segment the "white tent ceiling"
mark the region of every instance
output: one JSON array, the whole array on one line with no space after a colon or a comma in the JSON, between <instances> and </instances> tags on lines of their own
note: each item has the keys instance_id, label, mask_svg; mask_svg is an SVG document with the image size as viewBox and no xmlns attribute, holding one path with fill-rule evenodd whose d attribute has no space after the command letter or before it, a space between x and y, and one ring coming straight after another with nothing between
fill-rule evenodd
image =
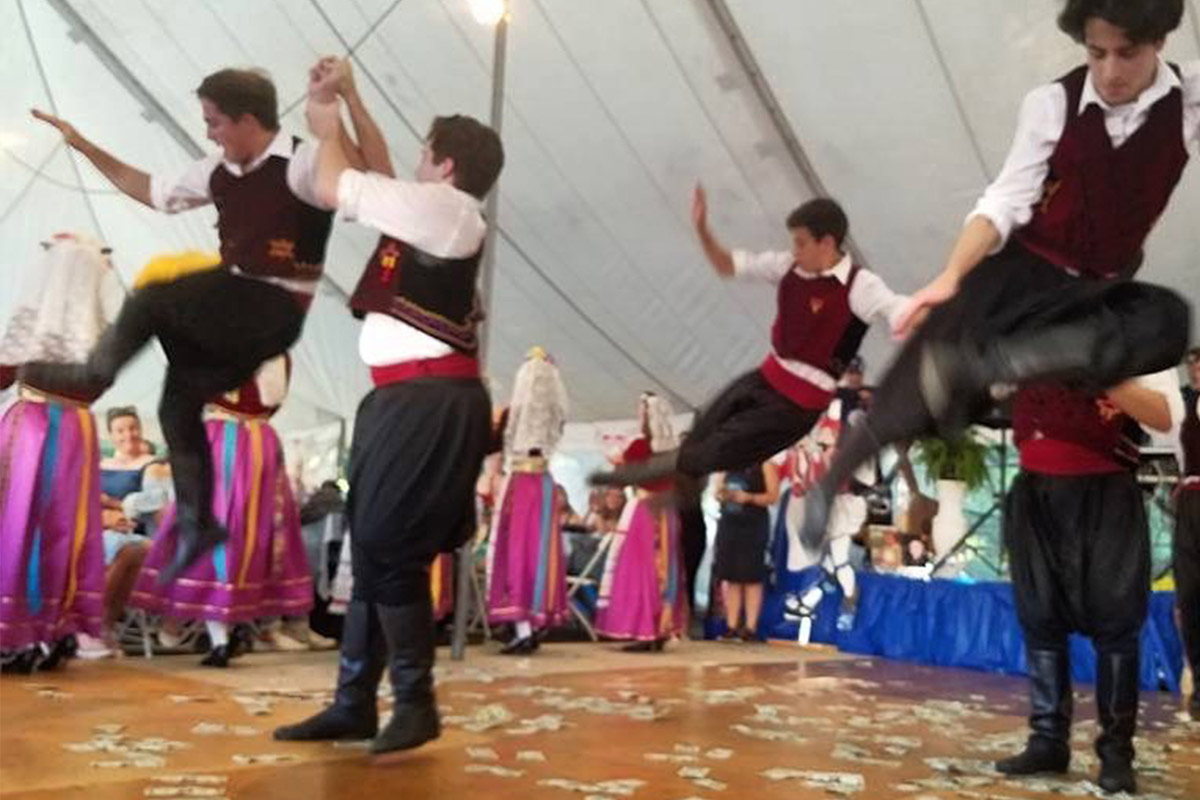
<instances>
[{"instance_id":1,"label":"white tent ceiling","mask_svg":"<svg viewBox=\"0 0 1200 800\"><path fill-rule=\"evenodd\" d=\"M786 212L823 188L848 208L855 245L868 264L899 290L913 290L935 274L967 210L1004 158L1023 92L1069 69L1082 53L1053 26L1058 0L858 0L850 4L813 0L511 0L504 138L509 159L501 183L500 222L488 368L504 390L527 347L541 343L553 352L569 384L576 421L629 417L638 391L654 387L683 409L700 405L728 379L762 358L774 307L770 289L718 281L703 261L688 221L691 186L699 177L708 187L717 230L729 244L786 248ZM0 319L43 237L59 229L96 231L111 244L127 281L153 254L216 244L211 210L164 217L116 194L90 166L63 150L55 133L26 116L29 106L51 106L93 140L146 171L174 172L191 160L185 148L85 43L87 34L69 22L72 11L192 140L208 149L194 91L204 75L223 66L263 66L277 82L286 129L303 134L302 106L306 69L320 54L354 51L359 86L383 128L402 173L416 165L420 138L434 114L464 112L486 119L490 101L491 30L476 24L462 0L11 0L0 4L0 69L6 78L0 88ZM317 300L296 355L296 381L282 424L295 428L350 416L369 383L356 355L356 328L343 303L374 242L369 230L339 222L327 257L329 284ZM1200 169L1192 168L1152 240L1144 275L1200 300ZM152 409L161 379L162 355L150 350L100 404L134 402ZM713 8L725 9L781 112L773 118ZM1186 23L1172 39L1167 56L1184 61L1200 55L1198 4L1189 0ZM884 363L891 344L877 331L865 349L874 372Z\"/></svg>"}]
</instances>

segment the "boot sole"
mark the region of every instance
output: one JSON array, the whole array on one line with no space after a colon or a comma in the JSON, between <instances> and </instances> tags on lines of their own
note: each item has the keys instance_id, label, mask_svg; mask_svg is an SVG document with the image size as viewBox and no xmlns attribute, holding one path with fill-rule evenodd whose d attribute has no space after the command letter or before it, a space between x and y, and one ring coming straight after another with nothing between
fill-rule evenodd
<instances>
[{"instance_id":1,"label":"boot sole","mask_svg":"<svg viewBox=\"0 0 1200 800\"><path fill-rule=\"evenodd\" d=\"M346 742L355 741L369 741L374 739L378 734L378 732L366 733L355 732L351 733L344 733L322 736L309 736L297 737L285 735L281 735L280 731L275 731L272 738L276 741L294 741L298 742L311 741L315 742L326 741L342 741Z\"/></svg>"},{"instance_id":2,"label":"boot sole","mask_svg":"<svg viewBox=\"0 0 1200 800\"><path fill-rule=\"evenodd\" d=\"M440 738L440 731L431 736L412 742L406 742L398 745L378 746L373 743L370 749L371 755L384 755L395 752L401 752L417 748L429 742Z\"/></svg>"}]
</instances>

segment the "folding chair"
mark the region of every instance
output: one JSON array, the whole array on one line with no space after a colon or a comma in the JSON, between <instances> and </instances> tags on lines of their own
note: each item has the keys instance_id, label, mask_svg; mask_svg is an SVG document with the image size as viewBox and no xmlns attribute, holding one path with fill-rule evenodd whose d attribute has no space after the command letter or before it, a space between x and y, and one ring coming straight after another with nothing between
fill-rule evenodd
<instances>
[{"instance_id":1,"label":"folding chair","mask_svg":"<svg viewBox=\"0 0 1200 800\"><path fill-rule=\"evenodd\" d=\"M592 587L598 590L600 579L591 577L596 567L603 564L605 559L617 533L611 532L602 536L595 552L585 565L580 574L567 576L568 593L567 597L571 613L583 628L593 642L599 640L590 617L583 605L575 596L586 587Z\"/></svg>"}]
</instances>

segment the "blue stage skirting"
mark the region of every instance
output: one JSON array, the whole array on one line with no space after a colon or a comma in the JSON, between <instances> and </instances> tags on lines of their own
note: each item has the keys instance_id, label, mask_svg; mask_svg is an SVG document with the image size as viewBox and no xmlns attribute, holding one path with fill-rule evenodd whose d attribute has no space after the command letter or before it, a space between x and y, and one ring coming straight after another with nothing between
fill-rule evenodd
<instances>
[{"instance_id":1,"label":"blue stage skirting","mask_svg":"<svg viewBox=\"0 0 1200 800\"><path fill-rule=\"evenodd\" d=\"M842 634L835 629L841 591L827 592L819 608L812 641L836 645L842 651L935 665L958 667L1021 675L1027 674L1023 640L1016 616L1011 583L968 583L946 580L922 581L881 574L859 573L857 577L860 597L854 629ZM1182 645L1173 621L1174 593L1154 592L1151 598L1149 614L1141 635L1141 688L1178 692L1182 661ZM783 616L784 596L802 592L822 577L820 569L815 567L794 573L783 573L765 598L760 629L771 638L796 640L798 625ZM1095 655L1089 640L1073 635L1070 645L1073 678L1079 682L1093 682L1095 674Z\"/></svg>"}]
</instances>

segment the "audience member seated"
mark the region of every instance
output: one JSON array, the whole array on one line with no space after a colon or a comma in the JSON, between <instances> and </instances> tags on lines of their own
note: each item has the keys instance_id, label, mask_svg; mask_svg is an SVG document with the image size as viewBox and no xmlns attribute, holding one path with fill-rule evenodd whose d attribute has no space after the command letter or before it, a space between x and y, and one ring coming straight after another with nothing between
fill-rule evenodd
<instances>
[{"instance_id":1,"label":"audience member seated","mask_svg":"<svg viewBox=\"0 0 1200 800\"><path fill-rule=\"evenodd\" d=\"M100 462L101 503L106 577L104 601L107 636L103 641L84 635L79 638L79 657L84 658L102 658L117 654L119 649L113 633L115 627L125 614L126 606L149 546L149 537L173 495L169 466L155 458L153 445L143 438L140 417L133 407L111 408L106 416L106 429L115 454Z\"/></svg>"}]
</instances>

